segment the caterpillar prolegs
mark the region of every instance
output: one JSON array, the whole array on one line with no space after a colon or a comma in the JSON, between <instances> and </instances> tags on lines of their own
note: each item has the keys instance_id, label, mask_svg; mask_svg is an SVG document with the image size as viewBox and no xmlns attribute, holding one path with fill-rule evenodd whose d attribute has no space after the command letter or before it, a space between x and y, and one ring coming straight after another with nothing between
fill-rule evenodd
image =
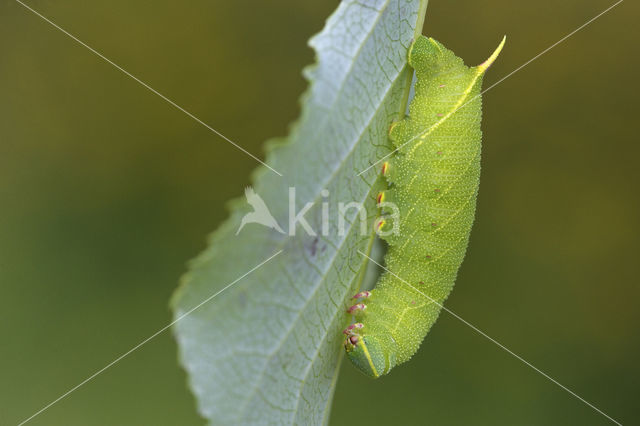
<instances>
[{"instance_id":1,"label":"caterpillar prolegs","mask_svg":"<svg viewBox=\"0 0 640 426\"><path fill-rule=\"evenodd\" d=\"M405 362L413 356L438 316L442 304L449 294L464 256L474 218L480 171L481 133L481 84L485 72L498 56L504 44L504 39L490 58L478 66L469 68L452 52L431 38L420 37L409 48L408 63L416 72L415 96L411 103L408 117L391 125L389 136L396 150L382 166L382 173L388 185L388 189L378 195L378 203L383 200L394 203L400 212L395 224L384 207L379 210L383 219L378 222L381 231L394 229L393 233L383 237L389 245L385 260L387 272L383 273L375 289L355 294L356 303L347 310L356 320L344 331L347 356L359 370L375 378L388 373L394 366Z\"/></svg>"}]
</instances>

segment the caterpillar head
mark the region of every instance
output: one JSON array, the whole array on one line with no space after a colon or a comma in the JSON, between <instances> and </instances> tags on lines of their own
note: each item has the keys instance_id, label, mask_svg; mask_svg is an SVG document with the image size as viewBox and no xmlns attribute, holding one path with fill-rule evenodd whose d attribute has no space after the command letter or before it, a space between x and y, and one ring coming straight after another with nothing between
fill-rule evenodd
<instances>
[{"instance_id":1,"label":"caterpillar head","mask_svg":"<svg viewBox=\"0 0 640 426\"><path fill-rule=\"evenodd\" d=\"M385 337L378 335L369 335L363 336L355 334L348 337L345 342L345 346L348 358L359 370L368 376L373 378L377 378L389 372L396 364L396 342L390 337Z\"/></svg>"}]
</instances>

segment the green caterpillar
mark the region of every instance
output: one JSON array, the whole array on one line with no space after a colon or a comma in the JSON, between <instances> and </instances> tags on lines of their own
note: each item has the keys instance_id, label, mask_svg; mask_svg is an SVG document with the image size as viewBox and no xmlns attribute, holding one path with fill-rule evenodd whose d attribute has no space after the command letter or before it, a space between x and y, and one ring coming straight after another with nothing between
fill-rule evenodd
<instances>
[{"instance_id":1,"label":"green caterpillar","mask_svg":"<svg viewBox=\"0 0 640 426\"><path fill-rule=\"evenodd\" d=\"M474 218L480 171L481 133L481 84L485 72L498 56L504 44L504 39L488 60L473 68L466 67L460 58L432 38L420 37L409 48L408 63L416 72L415 96L411 103L409 116L391 126L389 136L397 151L382 167L382 173L388 184L388 189L377 196L378 204L394 203L399 211L399 219L392 219L387 208L381 206L381 216L376 226L389 246L385 259L387 271L383 274L374 290L360 292L353 297L358 301L347 310L358 321L347 327L345 345L347 356L359 370L374 378L388 373L393 367L411 359L439 314L442 304L449 294L464 256Z\"/></svg>"}]
</instances>

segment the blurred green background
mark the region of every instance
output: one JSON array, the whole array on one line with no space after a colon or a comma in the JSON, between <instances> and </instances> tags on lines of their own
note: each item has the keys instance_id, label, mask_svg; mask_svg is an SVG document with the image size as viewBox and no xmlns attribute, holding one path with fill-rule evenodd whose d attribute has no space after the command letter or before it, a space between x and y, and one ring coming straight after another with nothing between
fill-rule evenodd
<instances>
[{"instance_id":1,"label":"blurred green background","mask_svg":"<svg viewBox=\"0 0 640 426\"><path fill-rule=\"evenodd\" d=\"M0 415L0 425L18 423L171 321L168 300L189 260L205 247L205 236L226 216L224 202L242 193L255 162L15 2L0 2ZM483 180L471 246L448 307L622 423L638 423L640 291L638 284L639 153L637 131L638 5L628 0L485 95ZM31 0L29 5L252 152L260 154L263 140L284 133L298 113L298 98L307 85L299 72L314 59L305 41L319 30L338 2L279 0L266 2L194 1L183 3L163 0L98 2ZM611 424L603 417L445 312L413 361L374 383L344 363L335 398L331 424L537 425ZM176 359L176 345L170 333L164 333L33 420L33 425L202 425ZM490 85L613 3L608 1L466 1L430 1L424 30L472 64L482 61L505 33L508 45L485 81Z\"/></svg>"}]
</instances>

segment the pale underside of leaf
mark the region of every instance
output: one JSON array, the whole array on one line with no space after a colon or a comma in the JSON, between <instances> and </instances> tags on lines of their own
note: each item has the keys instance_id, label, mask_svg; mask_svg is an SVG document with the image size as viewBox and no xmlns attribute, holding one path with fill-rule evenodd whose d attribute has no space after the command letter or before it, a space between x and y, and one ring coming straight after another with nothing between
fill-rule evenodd
<instances>
[{"instance_id":1,"label":"pale underside of leaf","mask_svg":"<svg viewBox=\"0 0 640 426\"><path fill-rule=\"evenodd\" d=\"M266 161L285 176L281 177L264 168L258 169L253 177L255 192L263 198L277 221L287 231L289 214L289 187L296 187L296 212L309 202L315 203L304 217L318 233L321 228L322 189L328 190L330 207L329 235L313 237L299 227L294 237L250 223L236 236L241 217L250 210L242 198L231 203L231 215L210 238L209 248L193 261L172 301L175 318L180 316L280 250L283 252L177 323L174 331L179 344L181 361L186 370L201 414L215 424L322 424L327 422L332 395L343 350L341 332L346 320L345 311L347 300L359 284L365 265L358 251L369 252L374 234L361 235L355 209L348 211L346 235L338 234L337 202L357 202L365 204L370 223L376 214L374 199L379 184L377 167L358 177L359 172L391 151L386 132L390 123L404 113L412 74L406 64L406 53L411 41L420 32L427 0L344 0L319 34L309 42L317 53L317 64L304 72L312 85L303 97L302 114L285 141L271 142Z\"/></svg>"}]
</instances>

